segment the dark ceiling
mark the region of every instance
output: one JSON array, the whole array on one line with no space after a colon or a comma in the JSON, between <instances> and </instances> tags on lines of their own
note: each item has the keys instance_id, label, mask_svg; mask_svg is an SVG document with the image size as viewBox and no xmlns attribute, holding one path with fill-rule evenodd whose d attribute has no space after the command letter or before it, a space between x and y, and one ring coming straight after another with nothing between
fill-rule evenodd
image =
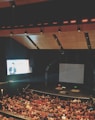
<instances>
[{"instance_id":1,"label":"dark ceiling","mask_svg":"<svg viewBox=\"0 0 95 120\"><path fill-rule=\"evenodd\" d=\"M0 17L1 15L0 22L0 30L1 28L0 36L4 37L8 36L12 38L25 46L29 49L95 49L95 34L94 36L95 30L95 12L94 14L95 9L94 5L94 1L88 0L79 0L81 1L73 0L0 0ZM61 31L60 35L58 32L59 28ZM79 32L77 31L78 27L81 31Z\"/></svg>"},{"instance_id":2,"label":"dark ceiling","mask_svg":"<svg viewBox=\"0 0 95 120\"><path fill-rule=\"evenodd\" d=\"M34 26L38 23L48 22L50 25L52 22L53 21L58 21L60 25L62 21L65 20L69 20L74 19L78 20L79 23L81 19L86 18L91 18L95 17L94 11L95 11L94 1L86 0L80 1L82 0L77 1L77 0L44 0L43 2L39 2L33 3L34 0L28 0L31 1L32 1L30 5L28 2L29 1L27 0L26 4L22 5L17 1L19 0L8 0L10 5L11 6L4 7L0 9L0 17L1 15L0 21L0 25L2 26L4 25L9 26L13 26L18 25L16 26L22 25L22 24L27 26L29 24L33 24ZM15 7L11 7L14 5L15 5ZM0 1L4 1L6 0L2 0ZM5 3L7 2L2 2Z\"/></svg>"}]
</instances>

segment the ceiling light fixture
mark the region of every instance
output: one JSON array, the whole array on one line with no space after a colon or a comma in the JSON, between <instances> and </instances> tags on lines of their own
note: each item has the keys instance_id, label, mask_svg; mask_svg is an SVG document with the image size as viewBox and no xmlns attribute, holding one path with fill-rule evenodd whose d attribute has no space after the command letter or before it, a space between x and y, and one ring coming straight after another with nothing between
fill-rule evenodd
<instances>
[{"instance_id":1,"label":"ceiling light fixture","mask_svg":"<svg viewBox=\"0 0 95 120\"><path fill-rule=\"evenodd\" d=\"M44 33L43 28L40 28L40 33L43 34Z\"/></svg>"},{"instance_id":2,"label":"ceiling light fixture","mask_svg":"<svg viewBox=\"0 0 95 120\"><path fill-rule=\"evenodd\" d=\"M61 26L59 26L58 31L59 33L62 32Z\"/></svg>"},{"instance_id":3,"label":"ceiling light fixture","mask_svg":"<svg viewBox=\"0 0 95 120\"><path fill-rule=\"evenodd\" d=\"M11 36L13 36L13 32L11 30L10 35Z\"/></svg>"},{"instance_id":4,"label":"ceiling light fixture","mask_svg":"<svg viewBox=\"0 0 95 120\"><path fill-rule=\"evenodd\" d=\"M58 30L59 34L61 31L60 27Z\"/></svg>"},{"instance_id":5,"label":"ceiling light fixture","mask_svg":"<svg viewBox=\"0 0 95 120\"><path fill-rule=\"evenodd\" d=\"M26 30L24 33L26 36L28 34Z\"/></svg>"},{"instance_id":6,"label":"ceiling light fixture","mask_svg":"<svg viewBox=\"0 0 95 120\"><path fill-rule=\"evenodd\" d=\"M77 28L78 33L79 32L81 32L81 30L79 26Z\"/></svg>"},{"instance_id":7,"label":"ceiling light fixture","mask_svg":"<svg viewBox=\"0 0 95 120\"><path fill-rule=\"evenodd\" d=\"M10 1L11 7L14 8L16 7L16 5L14 1Z\"/></svg>"}]
</instances>

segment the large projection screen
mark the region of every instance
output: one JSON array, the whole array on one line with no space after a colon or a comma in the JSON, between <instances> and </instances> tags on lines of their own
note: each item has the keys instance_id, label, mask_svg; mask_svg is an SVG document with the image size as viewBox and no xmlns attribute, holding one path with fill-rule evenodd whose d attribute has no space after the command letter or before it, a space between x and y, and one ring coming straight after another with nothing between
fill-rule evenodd
<instances>
[{"instance_id":1,"label":"large projection screen","mask_svg":"<svg viewBox=\"0 0 95 120\"><path fill-rule=\"evenodd\" d=\"M84 64L72 64L60 63L59 66L59 82L70 83L74 83L83 84L84 82Z\"/></svg>"},{"instance_id":2,"label":"large projection screen","mask_svg":"<svg viewBox=\"0 0 95 120\"><path fill-rule=\"evenodd\" d=\"M12 75L19 74L23 74L32 73L32 68L31 68L29 63L29 59L14 59L12 60L7 60L7 75Z\"/></svg>"}]
</instances>

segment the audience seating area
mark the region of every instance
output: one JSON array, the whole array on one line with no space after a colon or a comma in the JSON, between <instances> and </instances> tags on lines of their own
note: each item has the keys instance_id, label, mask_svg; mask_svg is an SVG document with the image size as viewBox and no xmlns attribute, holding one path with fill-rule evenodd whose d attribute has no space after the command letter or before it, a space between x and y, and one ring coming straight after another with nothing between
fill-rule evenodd
<instances>
[{"instance_id":1,"label":"audience seating area","mask_svg":"<svg viewBox=\"0 0 95 120\"><path fill-rule=\"evenodd\" d=\"M0 103L1 108L0 115L1 119L0 120L21 120L19 119L26 120L95 120L95 103L92 98L86 99L72 98L68 98L56 95L50 94L48 94L42 93L38 91L38 92L32 89L27 89L27 90L19 92L19 93L20 94L11 96L8 94L5 95L1 98Z\"/></svg>"}]
</instances>

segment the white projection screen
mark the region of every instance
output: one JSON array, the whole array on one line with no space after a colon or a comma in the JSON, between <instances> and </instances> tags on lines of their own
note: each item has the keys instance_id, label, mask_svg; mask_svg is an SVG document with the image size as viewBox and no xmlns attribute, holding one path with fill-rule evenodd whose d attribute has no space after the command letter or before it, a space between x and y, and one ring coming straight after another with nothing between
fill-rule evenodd
<instances>
[{"instance_id":1,"label":"white projection screen","mask_svg":"<svg viewBox=\"0 0 95 120\"><path fill-rule=\"evenodd\" d=\"M84 83L84 64L72 64L60 63L59 66L59 82L69 83L73 83L82 84Z\"/></svg>"},{"instance_id":2,"label":"white projection screen","mask_svg":"<svg viewBox=\"0 0 95 120\"><path fill-rule=\"evenodd\" d=\"M7 60L7 75L13 75L13 74L27 74L27 73L32 73L32 68L30 67L29 60L28 59L13 59L13 60ZM12 70L12 69L15 69L15 71ZM11 68L13 68L11 69ZM13 73L14 72L14 73Z\"/></svg>"}]
</instances>

